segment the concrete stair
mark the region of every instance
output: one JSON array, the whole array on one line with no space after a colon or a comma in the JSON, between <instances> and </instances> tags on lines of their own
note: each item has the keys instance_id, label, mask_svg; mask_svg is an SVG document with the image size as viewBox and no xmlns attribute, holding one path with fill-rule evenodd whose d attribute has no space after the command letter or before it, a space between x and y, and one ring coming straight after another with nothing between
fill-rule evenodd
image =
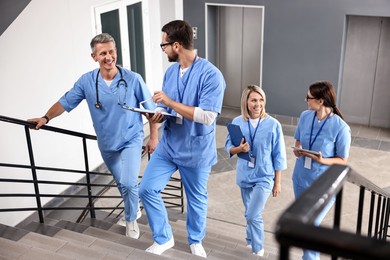
<instances>
[{"instance_id":1,"label":"concrete stair","mask_svg":"<svg viewBox=\"0 0 390 260\"><path fill-rule=\"evenodd\" d=\"M22 226L12 227L0 224L0 260L5 259L130 259L203 259L203 258L192 255L187 241L187 233L185 225L185 216L179 213L170 220L175 240L175 246L160 256L147 253L144 250L154 242L147 221L145 214L138 221L141 233L140 238L136 240L125 236L125 227L115 224L118 218L108 217L101 219L95 219L87 218L81 223L60 219L45 218L45 223L31 222ZM245 235L244 227L208 218L207 234L203 244L209 259L278 259L277 252L277 247L267 245L264 257L260 257L252 254L250 249L246 247L244 239ZM105 214L97 214L101 216Z\"/></svg>"}]
</instances>

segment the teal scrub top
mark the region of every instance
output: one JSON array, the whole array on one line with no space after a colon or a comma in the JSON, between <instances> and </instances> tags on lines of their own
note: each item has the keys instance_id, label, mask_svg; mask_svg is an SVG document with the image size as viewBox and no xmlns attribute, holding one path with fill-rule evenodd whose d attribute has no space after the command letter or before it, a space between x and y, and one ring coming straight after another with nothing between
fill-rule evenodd
<instances>
[{"instance_id":1,"label":"teal scrub top","mask_svg":"<svg viewBox=\"0 0 390 260\"><path fill-rule=\"evenodd\" d=\"M321 151L323 157L326 158L339 157L344 158L348 158L351 144L351 130L347 123L335 114L325 121L325 119L319 123L316 118L314 118L313 131L311 131L313 121L313 117L316 117L316 112L313 110L306 110L301 114L294 137L295 139L300 141L302 148L317 151ZM304 168L305 155L301 157L297 158L293 173L293 181L303 188L308 188L321 174L327 170L329 166L321 164L312 160L311 169ZM313 141L323 123L324 125L318 135L314 142ZM310 139L310 135L312 135L312 147L309 146Z\"/></svg>"},{"instance_id":2,"label":"teal scrub top","mask_svg":"<svg viewBox=\"0 0 390 260\"><path fill-rule=\"evenodd\" d=\"M240 158L237 159L237 168L236 182L239 187L246 188L252 187L257 183L263 182L267 184L270 189L273 189L274 181L275 171L279 170L281 171L287 168L286 150L283 132L281 125L276 119L269 115L260 121L256 131L252 125L246 121L240 116L233 119L232 124L239 125L247 143L248 141L255 159L255 167L253 168L249 167L247 160ZM226 138L225 148L228 154L233 146L229 133ZM252 136L251 139L250 132Z\"/></svg>"},{"instance_id":3,"label":"teal scrub top","mask_svg":"<svg viewBox=\"0 0 390 260\"><path fill-rule=\"evenodd\" d=\"M82 100L86 100L90 112L97 138L100 150L104 152L118 151L128 146L135 137L143 134L143 124L141 114L123 109L117 102L124 103L130 107L139 107L139 102L150 98L151 94L140 75L134 72L119 67L123 75L123 79L127 82L127 91L123 81L120 85L118 82L121 78L119 70L109 87L105 82L99 72L98 81L99 100L102 105L101 109L95 108L96 98L96 76L99 69L96 69L81 76L70 90L61 97L59 101L66 111L69 112L75 108ZM155 104L151 101L141 104L147 109L155 110Z\"/></svg>"},{"instance_id":4,"label":"teal scrub top","mask_svg":"<svg viewBox=\"0 0 390 260\"><path fill-rule=\"evenodd\" d=\"M162 138L155 152L178 165L192 168L207 167L214 165L217 161L215 134L216 122L209 126L202 124L183 118L183 124L177 124L175 118L169 117L164 121ZM171 99L189 106L199 107L205 110L221 113L223 97L226 86L222 73L213 65L204 59L200 58L192 64L192 68L189 68L180 78L180 67L179 63L175 63L168 68L164 77L162 89ZM158 106L165 108L169 113L176 114L171 108L158 104Z\"/></svg>"}]
</instances>

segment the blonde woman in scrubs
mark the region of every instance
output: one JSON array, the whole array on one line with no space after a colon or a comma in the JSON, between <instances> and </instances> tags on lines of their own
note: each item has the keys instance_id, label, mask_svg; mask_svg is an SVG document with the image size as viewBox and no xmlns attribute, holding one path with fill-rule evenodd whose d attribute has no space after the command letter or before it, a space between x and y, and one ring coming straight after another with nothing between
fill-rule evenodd
<instances>
[{"instance_id":1,"label":"blonde woman in scrubs","mask_svg":"<svg viewBox=\"0 0 390 260\"><path fill-rule=\"evenodd\" d=\"M240 187L242 200L245 208L246 230L246 244L251 248L253 253L260 256L264 256L264 227L262 214L268 198L272 194L273 198L279 195L281 191L281 172L287 168L286 153L284 138L281 125L276 119L266 113L265 107L266 103L266 96L263 90L259 87L255 85L250 85L245 88L242 94L241 101L241 115L233 119L232 124L239 125L244 136L239 146L233 146L229 133L227 136L225 147L230 156L243 152L248 152L250 156L250 161L239 157L237 161L236 172L237 170L236 183Z\"/></svg>"}]
</instances>

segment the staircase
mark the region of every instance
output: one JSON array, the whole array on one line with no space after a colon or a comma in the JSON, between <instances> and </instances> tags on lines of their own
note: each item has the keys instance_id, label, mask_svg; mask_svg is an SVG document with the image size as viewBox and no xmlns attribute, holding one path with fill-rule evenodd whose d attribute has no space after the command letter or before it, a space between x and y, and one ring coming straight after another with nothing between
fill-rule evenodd
<instances>
[{"instance_id":1,"label":"staircase","mask_svg":"<svg viewBox=\"0 0 390 260\"><path fill-rule=\"evenodd\" d=\"M54 219L49 216L45 219L46 223L31 222L23 226L13 227L0 224L0 259L75 259L178 259L204 259L191 254L187 240L187 234L185 224L185 215L175 210L169 210L170 221L175 239L175 246L159 256L148 253L144 250L154 242L144 213L138 221L141 233L140 238L136 240L125 236L125 227L115 224L119 219L107 216L102 210L98 213L96 219L87 218L81 223L76 223L68 220ZM278 259L276 246L267 246L264 257L255 256L245 244L245 229L241 226L212 219L208 219L207 228L207 234L203 244L209 259ZM273 241L273 238L267 237L267 241Z\"/></svg>"}]
</instances>

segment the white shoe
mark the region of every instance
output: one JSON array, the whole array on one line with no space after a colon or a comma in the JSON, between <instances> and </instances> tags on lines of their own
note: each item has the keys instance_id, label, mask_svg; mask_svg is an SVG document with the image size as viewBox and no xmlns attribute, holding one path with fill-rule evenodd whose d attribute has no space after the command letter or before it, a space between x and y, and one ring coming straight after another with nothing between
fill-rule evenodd
<instances>
[{"instance_id":1,"label":"white shoe","mask_svg":"<svg viewBox=\"0 0 390 260\"><path fill-rule=\"evenodd\" d=\"M264 256L264 248L262 249L256 253L252 253L259 256Z\"/></svg>"},{"instance_id":2,"label":"white shoe","mask_svg":"<svg viewBox=\"0 0 390 260\"><path fill-rule=\"evenodd\" d=\"M207 255L201 243L196 243L198 244L191 244L190 246L191 252L194 256L195 255L202 257L207 258Z\"/></svg>"},{"instance_id":3,"label":"white shoe","mask_svg":"<svg viewBox=\"0 0 390 260\"><path fill-rule=\"evenodd\" d=\"M136 220L135 220L131 222L126 222L126 236L130 237L134 239L138 239L140 235L140 231Z\"/></svg>"},{"instance_id":4,"label":"white shoe","mask_svg":"<svg viewBox=\"0 0 390 260\"><path fill-rule=\"evenodd\" d=\"M124 216L121 218L120 218L116 224L123 226L126 226L126 221ZM137 221L140 217L141 219L142 213L142 212L138 207L136 219Z\"/></svg>"},{"instance_id":5,"label":"white shoe","mask_svg":"<svg viewBox=\"0 0 390 260\"><path fill-rule=\"evenodd\" d=\"M167 250L173 247L175 243L174 244L174 240L173 235L170 240L167 242L161 245L155 242L150 247L145 250L146 252L158 255L160 255Z\"/></svg>"}]
</instances>

